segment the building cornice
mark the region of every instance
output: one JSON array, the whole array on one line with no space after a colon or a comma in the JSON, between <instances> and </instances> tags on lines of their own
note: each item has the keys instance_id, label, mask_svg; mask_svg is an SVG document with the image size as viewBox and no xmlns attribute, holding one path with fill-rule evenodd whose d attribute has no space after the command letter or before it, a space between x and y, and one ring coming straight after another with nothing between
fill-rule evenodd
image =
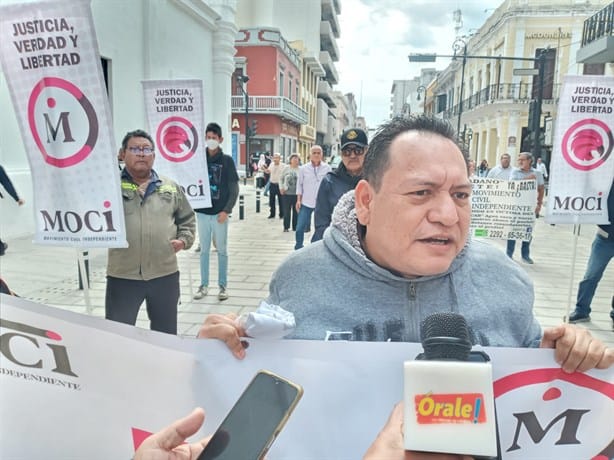
<instances>
[{"instance_id":1,"label":"building cornice","mask_svg":"<svg viewBox=\"0 0 614 460\"><path fill-rule=\"evenodd\" d=\"M201 0L171 0L171 2L178 6L182 10L186 12L197 21L203 24L210 29L214 29L216 26L216 21L220 19L221 17L216 11Z\"/></svg>"}]
</instances>

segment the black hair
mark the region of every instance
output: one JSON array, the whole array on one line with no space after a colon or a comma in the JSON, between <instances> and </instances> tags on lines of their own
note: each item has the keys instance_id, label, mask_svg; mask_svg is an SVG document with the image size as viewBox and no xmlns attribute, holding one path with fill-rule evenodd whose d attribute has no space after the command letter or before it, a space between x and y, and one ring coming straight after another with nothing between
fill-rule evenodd
<instances>
[{"instance_id":1,"label":"black hair","mask_svg":"<svg viewBox=\"0 0 614 460\"><path fill-rule=\"evenodd\" d=\"M146 138L152 145L152 147L155 151L155 144L152 138L146 131L139 129L127 132L122 141L121 147L124 151L127 147L128 141L134 137L139 137Z\"/></svg>"},{"instance_id":2,"label":"black hair","mask_svg":"<svg viewBox=\"0 0 614 460\"><path fill-rule=\"evenodd\" d=\"M390 144L401 134L408 131L418 131L422 133L429 133L441 136L451 141L459 148L468 167L468 153L465 147L457 138L455 130L448 121L428 115L416 115L408 118L402 117L396 117L380 125L375 135L370 142L364 162L363 169L363 177L374 187L376 191L380 188L382 181L384 175L389 166L390 160Z\"/></svg>"},{"instance_id":3,"label":"black hair","mask_svg":"<svg viewBox=\"0 0 614 460\"><path fill-rule=\"evenodd\" d=\"M214 122L210 122L212 123L208 123L205 130L205 135L207 132L211 132L221 138L222 136L222 130L220 125Z\"/></svg>"}]
</instances>

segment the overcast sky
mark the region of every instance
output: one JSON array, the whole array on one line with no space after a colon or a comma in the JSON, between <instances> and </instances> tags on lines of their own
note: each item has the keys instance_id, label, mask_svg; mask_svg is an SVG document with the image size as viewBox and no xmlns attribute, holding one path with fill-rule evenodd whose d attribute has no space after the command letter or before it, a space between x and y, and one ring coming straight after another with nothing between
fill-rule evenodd
<instances>
[{"instance_id":1,"label":"overcast sky","mask_svg":"<svg viewBox=\"0 0 614 460\"><path fill-rule=\"evenodd\" d=\"M391 89L393 80L411 79L420 75L420 67L434 67L442 71L450 61L440 58L434 63L408 63L408 53L433 52L441 54L453 54L452 46L455 36L453 13L455 9L461 9L463 25L460 34L465 35L480 27L504 0L341 0L341 13L338 17L342 33L338 42L340 57L337 67L339 74L339 84L334 88L344 93L351 92L355 94L360 115L365 116L368 127L373 128L390 116Z\"/></svg>"}]
</instances>

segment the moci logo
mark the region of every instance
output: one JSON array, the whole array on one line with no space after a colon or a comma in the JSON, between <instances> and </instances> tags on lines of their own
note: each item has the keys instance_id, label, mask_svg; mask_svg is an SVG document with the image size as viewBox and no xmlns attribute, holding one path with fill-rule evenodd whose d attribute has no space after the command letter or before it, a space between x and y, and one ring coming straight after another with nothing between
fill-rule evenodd
<instances>
[{"instance_id":1,"label":"moci logo","mask_svg":"<svg viewBox=\"0 0 614 460\"><path fill-rule=\"evenodd\" d=\"M92 152L98 139L99 131L99 122L92 103L78 87L69 81L55 77L44 77L34 87L30 95L27 109L28 123L32 137L47 164L60 168L65 168L73 166L85 160Z\"/></svg>"},{"instance_id":2,"label":"moci logo","mask_svg":"<svg viewBox=\"0 0 614 460\"><path fill-rule=\"evenodd\" d=\"M194 197L200 197L205 196L205 189L204 184L202 180L199 180L197 184L190 184L186 186L181 186L182 190L187 196Z\"/></svg>"},{"instance_id":3,"label":"moci logo","mask_svg":"<svg viewBox=\"0 0 614 460\"><path fill-rule=\"evenodd\" d=\"M162 121L159 125L156 134L156 142L162 156L169 161L179 163L189 160L196 152L199 144L199 140L197 131L193 124L185 118L177 116L173 116Z\"/></svg>"},{"instance_id":4,"label":"moci logo","mask_svg":"<svg viewBox=\"0 0 614 460\"><path fill-rule=\"evenodd\" d=\"M614 411L614 384L595 378L584 373L566 374L559 368L545 368L525 371L506 376L494 382L501 451L505 460L549 459L566 460L609 460L614 458L614 433L611 422L611 416ZM504 412L503 407L511 409Z\"/></svg>"},{"instance_id":5,"label":"moci logo","mask_svg":"<svg viewBox=\"0 0 614 460\"><path fill-rule=\"evenodd\" d=\"M75 234L80 232L84 227L93 233L108 232L113 232L117 231L114 226L113 219L113 210L109 201L104 201L102 206L108 210L88 210L81 214L75 211L57 210L51 212L47 210L41 210L40 213L43 220L43 231L47 232L54 231L62 233L66 232Z\"/></svg>"},{"instance_id":6,"label":"moci logo","mask_svg":"<svg viewBox=\"0 0 614 460\"><path fill-rule=\"evenodd\" d=\"M589 171L597 168L604 164L611 154L614 147L614 136L609 126L605 123L599 120L590 118L578 121L569 127L563 136L561 148L563 157L572 168L583 171Z\"/></svg>"},{"instance_id":7,"label":"moci logo","mask_svg":"<svg viewBox=\"0 0 614 460\"><path fill-rule=\"evenodd\" d=\"M43 329L27 324L15 322L0 318L0 328L5 329L0 336L0 352L3 358L18 366L33 369L47 369L52 372L71 377L78 377L71 367L67 347L61 343L62 339L61 335L55 332Z\"/></svg>"}]
</instances>

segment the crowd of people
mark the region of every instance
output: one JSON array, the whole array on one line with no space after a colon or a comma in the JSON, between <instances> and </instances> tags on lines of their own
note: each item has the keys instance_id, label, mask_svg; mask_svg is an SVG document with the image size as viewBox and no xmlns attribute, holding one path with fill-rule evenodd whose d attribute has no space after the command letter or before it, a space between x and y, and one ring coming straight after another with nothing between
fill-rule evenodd
<instances>
[{"instance_id":1,"label":"crowd of people","mask_svg":"<svg viewBox=\"0 0 614 460\"><path fill-rule=\"evenodd\" d=\"M359 128L349 128L343 132L340 138L340 151L341 161L337 168L333 168L323 160L323 150L321 146L315 145L311 147L308 161L304 165L300 165L300 156L296 153L289 156L289 165L283 163L280 153L274 153L269 160L268 154L261 154L257 169L256 188L264 190L264 194L269 196L269 219L275 219L277 209L279 209L278 217L283 220L283 232L289 232L291 228L295 233L295 250L304 246L304 235L311 231L313 219L314 231L311 239L312 243L322 239L324 231L329 227L333 210L339 199L346 192L353 189L362 177L362 167L368 146L368 138L366 132Z\"/></svg>"},{"instance_id":2,"label":"crowd of people","mask_svg":"<svg viewBox=\"0 0 614 460\"><path fill-rule=\"evenodd\" d=\"M469 238L471 184L467 154L450 125L442 120L422 116L409 119L397 119L384 123L370 143L361 165L361 179L340 197L332 213L329 229L323 233L323 243L316 242L288 256L271 277L267 303L281 306L294 314L296 327L289 338L324 341L332 332L344 332L346 340L420 342L420 324L429 314L453 310L466 318L473 343L488 346L551 348L563 372L582 372L595 368L604 369L614 365L614 351L592 337L588 330L570 324L541 328L533 312L533 284L524 270L489 244ZM143 460L183 452L195 455L205 447L207 440L191 444L182 444L187 436L197 431L204 418L203 409L196 409L193 413L151 437L139 450L135 458ZM402 408L398 406L364 458L403 458L462 459L463 455L431 454L404 451L402 439ZM246 359L245 332L232 315L210 314L205 319L197 336L222 340L237 359ZM334 303L324 290L314 289L314 283L304 281L326 279L340 288ZM362 157L367 143L361 149L354 142L347 158ZM529 158L523 153L519 157L519 171ZM319 165L320 152L316 150L316 161L305 166L312 168ZM501 296L500 292L514 292L513 296ZM377 292L377 303L373 302L373 292Z\"/></svg>"},{"instance_id":3,"label":"crowd of people","mask_svg":"<svg viewBox=\"0 0 614 460\"><path fill-rule=\"evenodd\" d=\"M531 153L520 152L516 169L507 153L500 156L500 164L490 169L485 159L477 169L448 121L426 116L393 119L383 124L370 141L363 129L349 128L339 138L342 161L335 170L323 161L322 146L312 145L308 162L301 166L298 154L290 155L288 166L282 162L280 153L273 153L270 163L263 161L262 174L267 177L271 219L282 218L284 231L295 230L295 249L271 275L267 304L280 306L294 315L296 326L289 339L324 340L332 333L343 333L346 340L420 342L420 323L432 313L453 311L466 317L473 343L485 346L550 348L565 373L607 368L614 364L614 351L592 336L588 330L568 323L542 329L533 313L534 287L525 270L512 260L515 241L508 241L507 258L487 242L470 239L472 175L509 180L535 180L537 187L536 217L541 211L545 173L534 167ZM155 172L155 143L148 133L139 129L125 134L118 156L124 165L120 178L129 247L109 249L105 309L105 318L133 325L144 300L152 329L176 335L180 286L176 252L190 248L198 235L200 246L200 281L194 299L200 300L210 292L209 261L212 240L217 245L219 301L228 299L228 221L238 197L239 180L233 159L222 151L223 133L218 123L209 123L204 133L212 206L193 210L178 183ZM585 276L578 292L578 302L569 322L589 321L591 301L598 283L614 253L612 224L599 227ZM165 458L164 453L184 452L194 457L207 443L181 444L185 438L198 430L204 418L203 410L198 410L145 441L135 459ZM232 315L210 314L205 317L197 337L222 340L237 359L246 359L245 332ZM401 436L402 412L398 407L364 458L404 458ZM333 303L327 290L314 288L322 278L338 288ZM304 236L311 225L315 214L313 243L305 247ZM530 265L529 242L522 242L521 258ZM614 215L614 186L607 201L610 218ZM614 322L614 297L611 316Z\"/></svg>"}]
</instances>

